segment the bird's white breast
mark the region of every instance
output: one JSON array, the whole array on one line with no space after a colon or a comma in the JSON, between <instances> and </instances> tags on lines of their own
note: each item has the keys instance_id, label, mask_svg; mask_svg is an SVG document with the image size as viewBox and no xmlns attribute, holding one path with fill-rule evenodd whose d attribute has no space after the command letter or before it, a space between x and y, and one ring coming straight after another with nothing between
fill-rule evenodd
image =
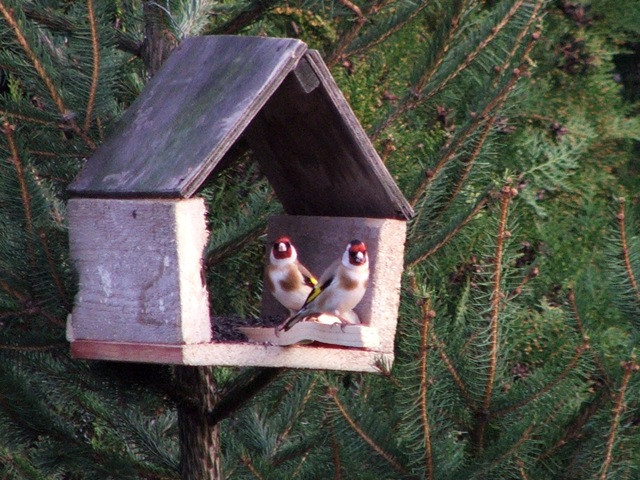
<instances>
[{"instance_id":1,"label":"bird's white breast","mask_svg":"<svg viewBox=\"0 0 640 480\"><path fill-rule=\"evenodd\" d=\"M366 290L369 273L368 268L359 268L351 269L342 267L336 272L336 276L329 287L318 297L318 302L317 309L321 311L342 314L351 310L360 302L364 295ZM345 288L345 284L351 284L351 288Z\"/></svg>"},{"instance_id":2,"label":"bird's white breast","mask_svg":"<svg viewBox=\"0 0 640 480\"><path fill-rule=\"evenodd\" d=\"M295 265L289 264L281 267L271 269L269 273L270 279L273 285L272 295L283 305L290 310L297 310L302 307L312 288L305 284L302 275ZM283 283L289 282L292 275L296 275L296 288L292 290L285 290L282 286Z\"/></svg>"}]
</instances>

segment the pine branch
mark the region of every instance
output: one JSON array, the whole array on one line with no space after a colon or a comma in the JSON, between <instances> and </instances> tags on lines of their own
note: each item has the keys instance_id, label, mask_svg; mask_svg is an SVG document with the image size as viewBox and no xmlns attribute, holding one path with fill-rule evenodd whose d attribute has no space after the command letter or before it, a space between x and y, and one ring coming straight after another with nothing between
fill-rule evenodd
<instances>
[{"instance_id":1,"label":"pine branch","mask_svg":"<svg viewBox=\"0 0 640 480\"><path fill-rule=\"evenodd\" d=\"M518 191L507 185L501 190L500 211L500 217L498 229L496 251L493 261L494 263L493 284L491 298L491 305L490 322L491 326L490 345L490 362L488 378L483 399L483 410L488 411L490 406L497 363L497 355L499 343L498 332L499 313L502 300L501 284L502 278L502 261L504 245L504 240L509 237L509 233L506 229L509 206L512 198Z\"/></svg>"},{"instance_id":2,"label":"pine branch","mask_svg":"<svg viewBox=\"0 0 640 480\"><path fill-rule=\"evenodd\" d=\"M58 273L57 267L53 257L50 250L46 235L44 230L40 230L39 236L47 261L52 277L60 296L62 302L69 311L71 307L69 302L66 290Z\"/></svg>"},{"instance_id":3,"label":"pine branch","mask_svg":"<svg viewBox=\"0 0 640 480\"><path fill-rule=\"evenodd\" d=\"M271 466L273 467L277 467L296 458L300 457L300 461L299 461L290 478L294 478L299 473L299 469L306 460L309 454L317 445L311 443L301 450L297 450L289 452L285 455L278 456L274 461L273 459Z\"/></svg>"},{"instance_id":4,"label":"pine branch","mask_svg":"<svg viewBox=\"0 0 640 480\"><path fill-rule=\"evenodd\" d=\"M73 21L66 16L58 14L49 8L41 9L37 7L29 0L25 0L22 10L25 16L25 17L49 28L59 31L71 32L75 30L75 25Z\"/></svg>"},{"instance_id":5,"label":"pine branch","mask_svg":"<svg viewBox=\"0 0 640 480\"><path fill-rule=\"evenodd\" d=\"M3 110L0 109L0 115L8 118L9 119L14 119L21 120L26 122L31 123L42 125L46 125L57 126L52 122L25 115L24 114L14 113Z\"/></svg>"},{"instance_id":6,"label":"pine branch","mask_svg":"<svg viewBox=\"0 0 640 480\"><path fill-rule=\"evenodd\" d=\"M569 441L579 437L583 428L587 423L599 410L601 408L604 401L610 397L608 391L605 394L598 395L595 399L591 399L586 403L584 408L572 424L565 428L565 434L550 447L539 455L538 460L540 461L544 461L549 458L560 448L567 444Z\"/></svg>"},{"instance_id":7,"label":"pine branch","mask_svg":"<svg viewBox=\"0 0 640 480\"><path fill-rule=\"evenodd\" d=\"M253 376L248 381L244 381L229 388L211 410L207 412L207 420L211 425L215 425L235 412L243 407L264 388L277 378L283 369L275 368L258 368Z\"/></svg>"},{"instance_id":8,"label":"pine branch","mask_svg":"<svg viewBox=\"0 0 640 480\"><path fill-rule=\"evenodd\" d=\"M396 388L400 388L401 384L399 380L393 375L387 363L381 360L377 360L375 364L379 371L380 375L381 375L392 383Z\"/></svg>"},{"instance_id":9,"label":"pine branch","mask_svg":"<svg viewBox=\"0 0 640 480\"><path fill-rule=\"evenodd\" d=\"M18 23L13 15L12 9L7 8L2 0L0 0L0 13L13 31L18 42L41 79L45 85L60 114L63 119L67 120L70 127L92 150L96 148L96 144L80 129L75 120L70 114L47 72L37 56L30 46Z\"/></svg>"},{"instance_id":10,"label":"pine branch","mask_svg":"<svg viewBox=\"0 0 640 480\"><path fill-rule=\"evenodd\" d=\"M71 426L64 425L59 413L51 409L39 398L32 398L25 395L24 402L16 403L15 399L16 391L10 391L8 395L0 390L0 406L4 414L14 423L30 435L34 440L47 438L67 447L77 455L83 455L99 465L115 465L119 454L99 444L85 444L83 440ZM156 479L158 472L131 457L134 469L141 478L145 478L152 473ZM28 387L20 385L23 391ZM112 472L117 476L119 472ZM31 415L25 415L28 411ZM159 478L167 478L163 476Z\"/></svg>"},{"instance_id":11,"label":"pine branch","mask_svg":"<svg viewBox=\"0 0 640 480\"><path fill-rule=\"evenodd\" d=\"M18 291L14 289L4 280L0 280L0 288L24 305L28 304L28 296L22 294Z\"/></svg>"},{"instance_id":12,"label":"pine branch","mask_svg":"<svg viewBox=\"0 0 640 480\"><path fill-rule=\"evenodd\" d=\"M33 313L28 309L22 309L24 310L16 311L4 311L0 313L0 321L9 318L13 318L31 315Z\"/></svg>"},{"instance_id":13,"label":"pine branch","mask_svg":"<svg viewBox=\"0 0 640 480\"><path fill-rule=\"evenodd\" d=\"M380 0L373 2L364 14L359 7L350 0L337 0L344 6L355 14L356 18L353 23L352 27L342 34L340 39L336 46L326 59L326 63L329 68L333 67L342 57L344 52L347 47L357 36L370 17L379 11L385 5L395 0Z\"/></svg>"},{"instance_id":14,"label":"pine branch","mask_svg":"<svg viewBox=\"0 0 640 480\"><path fill-rule=\"evenodd\" d=\"M403 20L399 21L389 28L388 28L379 36L373 40L366 43L356 48L350 49L347 48L346 52L342 54L342 58L347 58L351 56L360 54L367 50L372 48L382 43L395 33L401 30L405 26L415 19L430 3L426 0L421 0L420 6L416 8Z\"/></svg>"},{"instance_id":15,"label":"pine branch","mask_svg":"<svg viewBox=\"0 0 640 480\"><path fill-rule=\"evenodd\" d=\"M102 122L100 118L96 118L96 124L98 128L98 135L101 143L102 142L104 141L104 127Z\"/></svg>"},{"instance_id":16,"label":"pine branch","mask_svg":"<svg viewBox=\"0 0 640 480\"><path fill-rule=\"evenodd\" d=\"M91 124L91 119L94 108L99 79L100 57L97 28L95 14L93 4L93 0L87 0L88 17L91 35L91 40L93 57L92 62L92 78L86 110L84 128L84 132L88 132Z\"/></svg>"},{"instance_id":17,"label":"pine branch","mask_svg":"<svg viewBox=\"0 0 640 480\"><path fill-rule=\"evenodd\" d=\"M33 244L34 232L31 208L31 200L27 186L26 179L14 137L15 126L12 125L5 121L2 126L2 131L6 136L11 156L10 158L16 170L16 173L20 188L25 217L27 233L27 251L30 261L32 267L35 263L35 253Z\"/></svg>"},{"instance_id":18,"label":"pine branch","mask_svg":"<svg viewBox=\"0 0 640 480\"><path fill-rule=\"evenodd\" d=\"M474 60L498 35L508 24L513 16L516 14L524 2L524 0L517 0L509 11L491 30L485 39L481 41L475 49L469 53L453 72L452 72L433 90L428 93L421 101L426 101L445 88L447 84L455 78L474 61Z\"/></svg>"},{"instance_id":19,"label":"pine branch","mask_svg":"<svg viewBox=\"0 0 640 480\"><path fill-rule=\"evenodd\" d=\"M481 197L476 203L469 213L446 234L444 238L431 247L424 253L414 258L408 256L406 264L408 269L422 262L434 254L444 246L464 227L481 211L488 202L491 197L491 191Z\"/></svg>"},{"instance_id":20,"label":"pine branch","mask_svg":"<svg viewBox=\"0 0 640 480\"><path fill-rule=\"evenodd\" d=\"M513 289L506 297L508 299L512 299L521 294L524 288L532 279L537 277L540 273L538 267L534 267L524 276L518 286Z\"/></svg>"},{"instance_id":21,"label":"pine branch","mask_svg":"<svg viewBox=\"0 0 640 480\"><path fill-rule=\"evenodd\" d=\"M436 317L436 312L431 309L431 300L428 298L422 298L419 292L419 289L416 278L413 274L410 278L411 288L414 297L416 298L422 313L422 324L420 340L419 359L419 375L420 379L418 400L419 406L425 452L425 479L432 480L434 474L432 450L430 427L428 413L428 374L427 370L428 362L428 345L430 337L431 328L431 321Z\"/></svg>"},{"instance_id":22,"label":"pine branch","mask_svg":"<svg viewBox=\"0 0 640 480\"><path fill-rule=\"evenodd\" d=\"M73 33L78 29L75 23L65 15L60 14L48 8L40 8L34 5L30 2L25 2L26 4L22 6L22 10L27 18L36 22L52 30L57 31ZM119 29L109 26L110 33L114 35L116 47L123 51L134 55L140 57L142 43L134 39Z\"/></svg>"},{"instance_id":23,"label":"pine branch","mask_svg":"<svg viewBox=\"0 0 640 480\"><path fill-rule=\"evenodd\" d=\"M40 474L36 468L29 459L20 454L14 453L10 453L3 448L0 452L0 466L2 466L4 470L3 475L4 479L15 478L21 478L32 480L47 480L44 476ZM12 470L21 475L19 476L9 477L6 471L8 466L10 466Z\"/></svg>"},{"instance_id":24,"label":"pine branch","mask_svg":"<svg viewBox=\"0 0 640 480\"><path fill-rule=\"evenodd\" d=\"M209 269L238 252L242 247L258 239L258 238L266 233L266 227L264 224L260 224L239 237L230 239L226 242L209 252L206 258L205 269Z\"/></svg>"},{"instance_id":25,"label":"pine branch","mask_svg":"<svg viewBox=\"0 0 640 480\"><path fill-rule=\"evenodd\" d=\"M0 350L14 351L23 352L38 352L54 350L59 349L65 349L69 346L67 342L60 342L56 343L42 345L10 345L0 344Z\"/></svg>"},{"instance_id":26,"label":"pine branch","mask_svg":"<svg viewBox=\"0 0 640 480\"><path fill-rule=\"evenodd\" d=\"M468 391L464 382L458 373L452 361L447 354L445 344L436 335L432 328L429 334L430 334L431 339L438 350L441 359L446 367L470 408L475 411L475 403Z\"/></svg>"},{"instance_id":27,"label":"pine branch","mask_svg":"<svg viewBox=\"0 0 640 480\"><path fill-rule=\"evenodd\" d=\"M25 308L27 313L39 315L43 317L54 325L65 328L67 324L42 309L30 295L21 292L10 286L6 281L0 279L0 289L3 290L16 300L18 301L21 306Z\"/></svg>"},{"instance_id":28,"label":"pine branch","mask_svg":"<svg viewBox=\"0 0 640 480\"><path fill-rule=\"evenodd\" d=\"M600 476L600 480L606 480L608 470L613 459L613 449L621 415L625 408L625 404L624 399L629 381L633 373L638 371L640 367L635 361L631 361L623 363L624 373L618 396L615 403L613 411L613 418L608 436L606 452L602 469Z\"/></svg>"},{"instance_id":29,"label":"pine branch","mask_svg":"<svg viewBox=\"0 0 640 480\"><path fill-rule=\"evenodd\" d=\"M498 116L498 112L496 112L486 121L483 129L469 158L465 160L465 166L453 190L449 195L447 200L440 210L441 214L448 210L449 207L460 193L474 165L476 160L479 155ZM506 98L497 108L497 111L501 108Z\"/></svg>"},{"instance_id":30,"label":"pine branch","mask_svg":"<svg viewBox=\"0 0 640 480\"><path fill-rule=\"evenodd\" d=\"M506 229L509 205L513 196L517 194L517 190L506 184L501 190L500 209L500 216L498 228L496 250L493 260L494 264L493 272L490 314L490 331L489 350L490 360L487 381L482 403L482 409L476 433L478 451L482 452L484 445L484 435L488 421L497 365L497 356L499 344L499 318L500 306L503 298L501 289L502 273L502 261L505 237L506 239L509 233Z\"/></svg>"},{"instance_id":31,"label":"pine branch","mask_svg":"<svg viewBox=\"0 0 640 480\"><path fill-rule=\"evenodd\" d=\"M519 458L517 458L516 463L521 479L522 480L528 480L528 477L525 470L525 466L523 461Z\"/></svg>"},{"instance_id":32,"label":"pine branch","mask_svg":"<svg viewBox=\"0 0 640 480\"><path fill-rule=\"evenodd\" d=\"M429 80L441 65L445 55L449 50L451 44L460 25L460 18L464 11L464 6L467 0L464 0L450 22L446 37L436 55L434 64L421 75L410 93L404 97L392 113L382 122L376 127L370 136L374 140L390 125L406 112L417 106L417 97L420 91L425 87Z\"/></svg>"},{"instance_id":33,"label":"pine branch","mask_svg":"<svg viewBox=\"0 0 640 480\"><path fill-rule=\"evenodd\" d=\"M394 139L391 137L382 141L382 146L383 150L380 156L383 164L386 166L390 156L396 149L394 143Z\"/></svg>"},{"instance_id":34,"label":"pine branch","mask_svg":"<svg viewBox=\"0 0 640 480\"><path fill-rule=\"evenodd\" d=\"M247 468L255 477L256 479L260 480L264 480L266 479L262 476L253 463L251 459L247 454L243 454L240 458L242 462Z\"/></svg>"},{"instance_id":35,"label":"pine branch","mask_svg":"<svg viewBox=\"0 0 640 480\"><path fill-rule=\"evenodd\" d=\"M317 383L317 376L311 383L306 393L297 409L296 413L291 420L282 433L279 434L276 443L277 446L282 444L282 443L288 436L296 422L302 414L306 405L311 398L314 389Z\"/></svg>"},{"instance_id":36,"label":"pine branch","mask_svg":"<svg viewBox=\"0 0 640 480\"><path fill-rule=\"evenodd\" d=\"M452 72L444 79L432 90L426 94L422 92L434 72L428 71L425 75L421 76L422 88L415 89L403 99L389 116L377 126L371 136L374 139L400 116L426 102L442 90L466 68L470 65L473 61L497 36L506 26L522 5L525 0L517 0L507 14L492 28L490 32L478 45L475 49L470 52L466 56L453 72Z\"/></svg>"},{"instance_id":37,"label":"pine branch","mask_svg":"<svg viewBox=\"0 0 640 480\"><path fill-rule=\"evenodd\" d=\"M421 74L414 87L414 92L421 92L428 84L434 74L441 66L446 54L449 50L455 36L459 28L461 18L467 7L468 0L464 0L459 2L459 6L452 18L445 38L437 52L432 66Z\"/></svg>"},{"instance_id":38,"label":"pine branch","mask_svg":"<svg viewBox=\"0 0 640 480\"><path fill-rule=\"evenodd\" d=\"M423 437L425 448L425 462L426 468L425 475L425 479L432 480L434 472L430 429L427 406L428 383L427 374L427 369L428 341L431 321L435 318L436 314L431 308L430 300L427 299L422 301L421 309L422 311L422 322L420 352L420 380L419 403L423 433Z\"/></svg>"},{"instance_id":39,"label":"pine branch","mask_svg":"<svg viewBox=\"0 0 640 480\"><path fill-rule=\"evenodd\" d=\"M588 343L586 341L584 344L576 348L576 353L561 373L545 385L544 387L533 394L502 410L490 413L489 415L491 419L499 418L503 416L508 415L516 411L530 403L540 398L550 391L554 387L566 378L575 368L584 352L590 348Z\"/></svg>"},{"instance_id":40,"label":"pine branch","mask_svg":"<svg viewBox=\"0 0 640 480\"><path fill-rule=\"evenodd\" d=\"M455 154L464 143L475 131L482 122L487 120L488 115L494 110L499 110L506 101L527 66L523 64L521 69L514 69L509 81L505 85L487 104L481 113L474 116L472 121L468 124L464 130L459 133L454 141L446 149L436 166L428 171L424 179L414 193L410 201L413 207L426 190L434 178L438 176L446 165L454 158ZM525 50L524 56L528 54L534 43L530 42Z\"/></svg>"},{"instance_id":41,"label":"pine branch","mask_svg":"<svg viewBox=\"0 0 640 480\"><path fill-rule=\"evenodd\" d=\"M328 392L342 416L349 425L365 443L369 445L374 451L384 459L397 471L406 476L406 478L416 478L409 474L408 470L400 464L394 456L387 452L366 433L362 429L355 420L349 413L344 405L338 397L337 391L335 388L329 387Z\"/></svg>"},{"instance_id":42,"label":"pine branch","mask_svg":"<svg viewBox=\"0 0 640 480\"><path fill-rule=\"evenodd\" d=\"M45 151L35 150L28 150L29 155L44 157L51 158L85 158L91 154L89 152L81 153L62 153ZM53 178L59 178L58 176Z\"/></svg>"},{"instance_id":43,"label":"pine branch","mask_svg":"<svg viewBox=\"0 0 640 480\"><path fill-rule=\"evenodd\" d=\"M334 472L335 470L334 480L342 480L342 476L341 471L342 471L341 460L338 442L336 433L335 428L333 415L329 414L328 424L330 437L330 443L333 463L334 465Z\"/></svg>"},{"instance_id":44,"label":"pine branch","mask_svg":"<svg viewBox=\"0 0 640 480\"><path fill-rule=\"evenodd\" d=\"M506 71L511 61L520 47L522 41L529 31L534 22L535 22L539 19L538 15L543 5L545 4L546 0L538 0L535 5L530 17L524 28L522 28L516 37L512 48L499 70L500 71ZM540 32L535 32L532 36L532 40L536 40L540 37ZM498 78L494 81L497 83Z\"/></svg>"},{"instance_id":45,"label":"pine branch","mask_svg":"<svg viewBox=\"0 0 640 480\"><path fill-rule=\"evenodd\" d=\"M574 291L570 290L568 297L579 332L585 344L589 342L589 338L585 331L581 317L579 313ZM591 351L593 360L601 374L603 380L610 391L612 382L599 357L592 349Z\"/></svg>"},{"instance_id":46,"label":"pine branch","mask_svg":"<svg viewBox=\"0 0 640 480\"><path fill-rule=\"evenodd\" d=\"M625 218L625 202L622 196L619 200L619 212L617 215L622 251L622 255L625 267L626 273L636 298L638 304L640 307L640 290L631 264L626 235Z\"/></svg>"},{"instance_id":47,"label":"pine branch","mask_svg":"<svg viewBox=\"0 0 640 480\"><path fill-rule=\"evenodd\" d=\"M578 329L579 333L580 333L583 340L587 341L588 339L583 324L581 317L579 313L573 289L569 291L568 296L570 303Z\"/></svg>"},{"instance_id":48,"label":"pine branch","mask_svg":"<svg viewBox=\"0 0 640 480\"><path fill-rule=\"evenodd\" d=\"M58 108L58 112L62 115L66 114L67 110L51 79L44 68L37 56L30 46L13 14L13 10L6 7L2 1L0 0L0 12L9 26L14 32L17 40L43 82L49 91L51 98Z\"/></svg>"},{"instance_id":49,"label":"pine branch","mask_svg":"<svg viewBox=\"0 0 640 480\"><path fill-rule=\"evenodd\" d=\"M338 0L338 2L348 9L352 11L356 15L356 19L354 25L350 31L343 35L343 39L348 37L355 37L362 26L366 21L365 15L363 14L361 10L356 4L349 0ZM380 4L382 2L374 2L372 5ZM340 44L334 52L341 49ZM355 31L356 33L352 36L351 35L351 31ZM328 61L335 55L330 55Z\"/></svg>"},{"instance_id":50,"label":"pine branch","mask_svg":"<svg viewBox=\"0 0 640 480\"><path fill-rule=\"evenodd\" d=\"M280 0L257 0L249 6L242 9L240 13L224 24L213 28L205 33L207 34L224 34L228 35L232 34L236 34L259 19L269 10L280 2Z\"/></svg>"},{"instance_id":51,"label":"pine branch","mask_svg":"<svg viewBox=\"0 0 640 480\"><path fill-rule=\"evenodd\" d=\"M311 453L312 447L308 447L310 448L307 448L295 469L293 471L290 478L296 478L299 474L301 470L302 467Z\"/></svg>"},{"instance_id":52,"label":"pine branch","mask_svg":"<svg viewBox=\"0 0 640 480\"><path fill-rule=\"evenodd\" d=\"M500 464L503 461L508 458L516 452L530 437L533 430L535 426L535 423L531 423L516 442L505 452L495 459L491 461L489 465L484 468L482 468L473 475L468 479L470 480L484 474L491 466L495 466Z\"/></svg>"},{"instance_id":53,"label":"pine branch","mask_svg":"<svg viewBox=\"0 0 640 480\"><path fill-rule=\"evenodd\" d=\"M478 118L476 114L473 120L463 133L447 149L435 168L428 171L424 179L412 197L411 204L414 206L432 181L453 158L455 153L480 124L482 120L486 119L482 131L470 156L465 162L464 168L446 202L440 209L440 215L444 213L459 194L497 119L499 112L504 105L526 65L523 62L522 69L515 69L509 82L485 108ZM533 21L541 4L538 3L529 22L520 32L519 39L523 38ZM526 59L538 37L536 36L529 42L521 58ZM514 55L520 43L516 43L507 61ZM496 112L489 117L491 111ZM423 81L428 82L428 78Z\"/></svg>"}]
</instances>

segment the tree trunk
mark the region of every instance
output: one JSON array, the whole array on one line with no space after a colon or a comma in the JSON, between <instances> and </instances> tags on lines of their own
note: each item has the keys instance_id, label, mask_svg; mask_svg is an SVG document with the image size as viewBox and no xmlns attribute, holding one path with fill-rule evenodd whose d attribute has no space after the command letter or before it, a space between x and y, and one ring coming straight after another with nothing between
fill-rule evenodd
<instances>
[{"instance_id":1,"label":"tree trunk","mask_svg":"<svg viewBox=\"0 0 640 480\"><path fill-rule=\"evenodd\" d=\"M145 39L143 43L141 52L143 61L150 77L152 77L168 57L174 48L178 45L178 41L170 30L166 25L168 21L166 17L166 12L155 2L147 0L143 4L143 12L145 28Z\"/></svg>"},{"instance_id":2,"label":"tree trunk","mask_svg":"<svg viewBox=\"0 0 640 480\"><path fill-rule=\"evenodd\" d=\"M175 368L176 381L179 390L187 394L184 402L178 403L178 413L180 448L180 459L181 479L186 480L222 480L220 450L220 442L218 425L211 422L206 414L211 411L218 401L218 396L214 380L212 367L201 367L179 366Z\"/></svg>"}]
</instances>

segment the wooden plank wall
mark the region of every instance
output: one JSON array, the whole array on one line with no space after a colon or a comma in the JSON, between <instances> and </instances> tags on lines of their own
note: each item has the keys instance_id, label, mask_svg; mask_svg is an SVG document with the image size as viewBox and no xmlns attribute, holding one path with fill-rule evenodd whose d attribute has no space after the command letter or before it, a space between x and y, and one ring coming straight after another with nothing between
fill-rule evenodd
<instances>
[{"instance_id":1,"label":"wooden plank wall","mask_svg":"<svg viewBox=\"0 0 640 480\"><path fill-rule=\"evenodd\" d=\"M81 339L164 344L176 344L208 342L211 338L207 290L201 274L202 256L208 235L206 230L204 201L200 198L181 200L152 200L96 199L70 199L67 210L70 229L70 248L72 261L79 277L79 290L76 296L68 330L71 340Z\"/></svg>"}]
</instances>

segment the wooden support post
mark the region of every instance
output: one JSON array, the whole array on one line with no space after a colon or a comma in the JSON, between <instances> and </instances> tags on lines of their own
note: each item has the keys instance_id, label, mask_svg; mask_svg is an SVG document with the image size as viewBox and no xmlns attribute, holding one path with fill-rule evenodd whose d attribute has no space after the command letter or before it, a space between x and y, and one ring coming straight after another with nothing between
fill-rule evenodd
<instances>
[{"instance_id":1,"label":"wooden support post","mask_svg":"<svg viewBox=\"0 0 640 480\"><path fill-rule=\"evenodd\" d=\"M220 438L218 424L209 421L208 412L212 411L218 400L218 394L213 375L213 367L201 367L179 366L174 369L179 391L189 392L184 401L178 404L178 414L180 449L180 467L182 480L222 480Z\"/></svg>"}]
</instances>

